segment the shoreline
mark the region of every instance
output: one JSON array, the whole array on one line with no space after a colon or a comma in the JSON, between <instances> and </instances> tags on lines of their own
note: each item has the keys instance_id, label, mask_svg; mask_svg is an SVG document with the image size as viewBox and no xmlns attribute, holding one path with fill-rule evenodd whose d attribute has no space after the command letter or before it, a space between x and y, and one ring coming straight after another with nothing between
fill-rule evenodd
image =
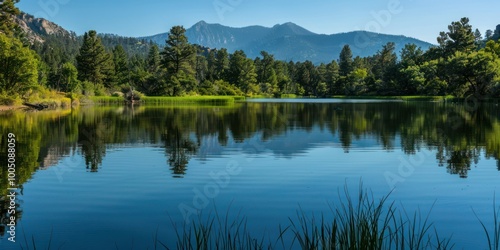
<instances>
[{"instance_id":1,"label":"shoreline","mask_svg":"<svg viewBox=\"0 0 500 250\"><path fill-rule=\"evenodd\" d=\"M2 112L14 110L18 110L23 108L25 106L21 105L11 105L13 106L5 105L0 105L0 112Z\"/></svg>"}]
</instances>

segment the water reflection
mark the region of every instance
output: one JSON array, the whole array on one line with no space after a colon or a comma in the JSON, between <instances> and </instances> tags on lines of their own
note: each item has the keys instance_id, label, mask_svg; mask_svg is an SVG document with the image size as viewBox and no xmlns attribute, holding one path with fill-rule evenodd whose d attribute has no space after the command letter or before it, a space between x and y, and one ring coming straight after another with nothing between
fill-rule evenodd
<instances>
[{"instance_id":1,"label":"water reflection","mask_svg":"<svg viewBox=\"0 0 500 250\"><path fill-rule=\"evenodd\" d=\"M196 154L198 145L190 139L187 135L182 133L181 129L177 127L166 131L162 138L167 156L168 156L168 163L171 168L172 173L174 178L180 178L186 173L186 169L189 162L190 157Z\"/></svg>"},{"instance_id":2,"label":"water reflection","mask_svg":"<svg viewBox=\"0 0 500 250\"><path fill-rule=\"evenodd\" d=\"M229 107L93 107L70 111L28 113L12 112L0 114L0 162L7 162L7 149L5 135L15 133L19 139L17 146L18 156L18 183L22 191L22 184L29 180L38 168L48 168L56 164L64 157L77 150L82 154L88 172L98 173L108 150L126 145L137 147L148 144L164 148L166 167L170 168L173 177L178 178L188 174L189 161L194 158L204 159L207 154L222 154L227 144L240 144L250 141L254 143L266 143L266 149L278 156L294 157L321 143L336 143L347 153L355 147L379 147L387 151L399 150L409 155L415 154L422 149L430 149L436 153L436 165L446 168L448 173L465 178L482 155L496 159L500 171L500 111L493 105L483 105L472 111L461 105L437 103L248 103ZM7 170L4 166L1 170L0 187L5 198L7 187ZM7 204L4 198L0 203L0 213L5 217ZM22 213L21 208L17 206L19 218ZM0 235L6 231L0 228ZM6 221L2 216L2 225Z\"/></svg>"}]
</instances>

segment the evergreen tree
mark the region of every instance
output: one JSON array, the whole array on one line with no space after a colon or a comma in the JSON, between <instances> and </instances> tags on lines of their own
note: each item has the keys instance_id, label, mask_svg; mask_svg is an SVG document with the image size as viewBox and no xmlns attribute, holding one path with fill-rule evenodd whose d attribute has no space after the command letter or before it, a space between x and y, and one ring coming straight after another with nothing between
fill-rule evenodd
<instances>
[{"instance_id":1,"label":"evergreen tree","mask_svg":"<svg viewBox=\"0 0 500 250\"><path fill-rule=\"evenodd\" d=\"M151 46L151 47L148 54L147 61L148 72L151 73L156 73L159 69L161 62L160 52L158 46L155 44Z\"/></svg>"},{"instance_id":2,"label":"evergreen tree","mask_svg":"<svg viewBox=\"0 0 500 250\"><path fill-rule=\"evenodd\" d=\"M186 92L195 91L197 83L195 78L196 50L194 46L189 43L185 33L186 30L181 26L173 26L171 29L166 42L166 46L163 52L161 53L163 57L162 64L168 74L166 92L168 95L177 96L182 95Z\"/></svg>"},{"instance_id":3,"label":"evergreen tree","mask_svg":"<svg viewBox=\"0 0 500 250\"><path fill-rule=\"evenodd\" d=\"M113 63L111 55L106 52L104 47L101 42L101 39L97 35L96 31L92 30L85 33L83 37L83 44L80 49L79 54L76 58L77 62L78 76L80 81L88 81L93 83L94 87L99 84L108 84L113 76Z\"/></svg>"},{"instance_id":4,"label":"evergreen tree","mask_svg":"<svg viewBox=\"0 0 500 250\"><path fill-rule=\"evenodd\" d=\"M128 56L124 49L122 45L117 45L113 50L113 59L116 83L119 85L125 85L129 83L129 77Z\"/></svg>"},{"instance_id":5,"label":"evergreen tree","mask_svg":"<svg viewBox=\"0 0 500 250\"><path fill-rule=\"evenodd\" d=\"M256 65L257 71L258 76L257 76L259 84L260 84L261 92L271 95L277 94L278 90L278 82L276 74L274 67L275 61L274 56L262 50L261 52L262 59L256 58L254 64Z\"/></svg>"},{"instance_id":6,"label":"evergreen tree","mask_svg":"<svg viewBox=\"0 0 500 250\"><path fill-rule=\"evenodd\" d=\"M404 48L401 50L400 54L401 60L400 64L404 67L412 66L421 64L422 60L423 52L421 48L414 44L406 44Z\"/></svg>"},{"instance_id":7,"label":"evergreen tree","mask_svg":"<svg viewBox=\"0 0 500 250\"><path fill-rule=\"evenodd\" d=\"M210 50L207 56L207 80L211 81L212 82L215 80L216 76L216 67L217 63L216 56L216 50Z\"/></svg>"},{"instance_id":8,"label":"evergreen tree","mask_svg":"<svg viewBox=\"0 0 500 250\"><path fill-rule=\"evenodd\" d=\"M339 72L341 76L348 76L353 70L354 69L353 64L353 57L352 52L349 45L345 45L341 51L339 58Z\"/></svg>"},{"instance_id":9,"label":"evergreen tree","mask_svg":"<svg viewBox=\"0 0 500 250\"><path fill-rule=\"evenodd\" d=\"M492 37L492 40L497 41L500 39L500 24L498 25L497 25Z\"/></svg>"},{"instance_id":10,"label":"evergreen tree","mask_svg":"<svg viewBox=\"0 0 500 250\"><path fill-rule=\"evenodd\" d=\"M397 56L395 52L395 45L392 41L383 46L382 50L378 51L375 57L375 64L373 67L373 72L376 78L381 79L387 82L393 77L388 75L389 71L393 69L397 62Z\"/></svg>"},{"instance_id":11,"label":"evergreen tree","mask_svg":"<svg viewBox=\"0 0 500 250\"><path fill-rule=\"evenodd\" d=\"M227 72L229 69L229 54L225 48L221 48L223 49L218 50L216 55L215 74L215 79L218 80L228 80L226 77Z\"/></svg>"},{"instance_id":12,"label":"evergreen tree","mask_svg":"<svg viewBox=\"0 0 500 250\"><path fill-rule=\"evenodd\" d=\"M15 17L20 14L20 13L19 9L14 5L20 1L18 0L5 0L1 2L0 3L0 33L2 33L10 37L13 36L18 33L20 29L16 22L15 21Z\"/></svg>"},{"instance_id":13,"label":"evergreen tree","mask_svg":"<svg viewBox=\"0 0 500 250\"><path fill-rule=\"evenodd\" d=\"M341 94L337 91L338 87L337 84L339 80L339 66L337 62L333 61L327 65L326 68L326 82L328 90L328 95L330 95Z\"/></svg>"},{"instance_id":14,"label":"evergreen tree","mask_svg":"<svg viewBox=\"0 0 500 250\"><path fill-rule=\"evenodd\" d=\"M256 86L257 80L257 76L255 66L253 60L247 58L245 53L241 50L236 51L230 56L228 74L227 72L229 83L234 85L239 88L244 92L248 94L254 94L258 92Z\"/></svg>"},{"instance_id":15,"label":"evergreen tree","mask_svg":"<svg viewBox=\"0 0 500 250\"><path fill-rule=\"evenodd\" d=\"M195 47L189 44L188 40L185 34L186 30L181 26L174 26L170 30L164 51L161 53L163 57L162 63L164 68L166 68L168 73L172 75L175 75L182 71L186 74L190 75L194 75L194 71L193 66L195 63L196 52Z\"/></svg>"},{"instance_id":16,"label":"evergreen tree","mask_svg":"<svg viewBox=\"0 0 500 250\"><path fill-rule=\"evenodd\" d=\"M481 32L477 28L474 32L475 42L477 49L478 49L483 46L483 38Z\"/></svg>"},{"instance_id":17,"label":"evergreen tree","mask_svg":"<svg viewBox=\"0 0 500 250\"><path fill-rule=\"evenodd\" d=\"M448 57L452 55L457 51L466 52L473 52L476 48L476 38L473 31L468 18L464 17L460 21L456 22L452 22L452 24L448 26L448 32L441 32L439 37L437 39L443 54L441 55L444 57Z\"/></svg>"},{"instance_id":18,"label":"evergreen tree","mask_svg":"<svg viewBox=\"0 0 500 250\"><path fill-rule=\"evenodd\" d=\"M196 79L198 84L202 83L207 77L208 73L208 65L206 57L199 55L196 58L196 64L195 68L196 72Z\"/></svg>"}]
</instances>

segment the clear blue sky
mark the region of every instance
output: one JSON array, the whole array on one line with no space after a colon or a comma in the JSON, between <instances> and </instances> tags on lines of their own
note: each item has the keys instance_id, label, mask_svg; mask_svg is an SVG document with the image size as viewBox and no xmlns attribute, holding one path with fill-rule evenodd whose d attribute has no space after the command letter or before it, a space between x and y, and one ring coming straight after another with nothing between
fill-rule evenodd
<instances>
[{"instance_id":1,"label":"clear blue sky","mask_svg":"<svg viewBox=\"0 0 500 250\"><path fill-rule=\"evenodd\" d=\"M366 30L389 34L406 35L434 43L440 31L444 31L452 21L456 21L465 16L469 17L472 25L484 34L487 29L494 29L500 22L500 1L496 0L454 0L328 0L207 0L148 0L140 1L120 0L22 0L17 6L24 11L39 17L43 17L79 34L91 29L96 30L100 33L111 33L126 36L144 36L167 32L173 25L182 25L187 28L201 20L211 23L220 23L227 26L238 27L253 25L260 25L270 27L278 23L293 22L315 33L330 34L358 30Z\"/></svg>"}]
</instances>

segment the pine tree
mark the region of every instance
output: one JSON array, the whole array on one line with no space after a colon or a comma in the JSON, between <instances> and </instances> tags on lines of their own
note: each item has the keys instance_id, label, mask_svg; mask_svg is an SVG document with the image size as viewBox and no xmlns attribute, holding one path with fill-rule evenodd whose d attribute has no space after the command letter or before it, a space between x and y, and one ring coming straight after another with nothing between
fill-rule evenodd
<instances>
[{"instance_id":1,"label":"pine tree","mask_svg":"<svg viewBox=\"0 0 500 250\"><path fill-rule=\"evenodd\" d=\"M185 34L186 30L181 26L174 26L170 30L164 51L161 53L163 57L162 65L166 68L168 73L172 75L178 74L181 71L189 75L194 75L194 71L193 67L195 60L196 52L195 47L189 44L188 40Z\"/></svg>"},{"instance_id":2,"label":"pine tree","mask_svg":"<svg viewBox=\"0 0 500 250\"><path fill-rule=\"evenodd\" d=\"M129 73L128 60L128 56L124 49L122 45L117 45L113 50L113 58L114 68L116 79L116 83L119 85L125 85L129 83Z\"/></svg>"},{"instance_id":3,"label":"pine tree","mask_svg":"<svg viewBox=\"0 0 500 250\"><path fill-rule=\"evenodd\" d=\"M256 89L257 77L255 66L253 60L247 58L245 53L241 50L236 51L230 56L228 74L227 72L229 83L234 85L244 92L250 94L257 92L258 90Z\"/></svg>"},{"instance_id":4,"label":"pine tree","mask_svg":"<svg viewBox=\"0 0 500 250\"><path fill-rule=\"evenodd\" d=\"M88 81L93 83L94 87L99 84L104 84L109 85L114 72L112 59L111 55L106 52L104 46L102 45L101 40L97 35L96 31L92 30L85 33L83 39L83 44L80 49L79 55L76 57L79 80L82 81Z\"/></svg>"},{"instance_id":5,"label":"pine tree","mask_svg":"<svg viewBox=\"0 0 500 250\"><path fill-rule=\"evenodd\" d=\"M165 92L169 95L176 96L182 95L186 92L192 91L196 88L197 82L195 77L196 53L195 47L189 43L185 33L186 30L181 26L173 26L170 31L164 51L160 54L163 56L162 61L162 65L166 70L168 75Z\"/></svg>"},{"instance_id":6,"label":"pine tree","mask_svg":"<svg viewBox=\"0 0 500 250\"><path fill-rule=\"evenodd\" d=\"M15 17L20 14L20 13L19 9L14 5L20 1L18 0L5 0L1 2L0 3L0 33L2 33L10 37L11 37L18 33L20 29L16 22L15 21Z\"/></svg>"},{"instance_id":7,"label":"pine tree","mask_svg":"<svg viewBox=\"0 0 500 250\"><path fill-rule=\"evenodd\" d=\"M161 60L159 49L157 45L155 44L153 45L152 45L149 51L147 59L147 64L148 72L153 74L157 72L158 71L160 66Z\"/></svg>"},{"instance_id":8,"label":"pine tree","mask_svg":"<svg viewBox=\"0 0 500 250\"><path fill-rule=\"evenodd\" d=\"M446 57L452 56L455 52L459 51L464 52L471 52L476 50L476 38L473 31L468 18L464 17L460 21L456 22L452 22L452 24L448 26L448 32L441 32L439 37L437 39L443 54L441 56Z\"/></svg>"},{"instance_id":9,"label":"pine tree","mask_svg":"<svg viewBox=\"0 0 500 250\"><path fill-rule=\"evenodd\" d=\"M341 76L348 76L353 70L353 57L352 52L349 45L345 45L342 50L339 57L339 72Z\"/></svg>"},{"instance_id":10,"label":"pine tree","mask_svg":"<svg viewBox=\"0 0 500 250\"><path fill-rule=\"evenodd\" d=\"M219 50L218 50L216 55L215 74L215 79L218 80L228 80L227 77L227 72L229 69L229 55L228 51L224 48L223 48Z\"/></svg>"}]
</instances>

